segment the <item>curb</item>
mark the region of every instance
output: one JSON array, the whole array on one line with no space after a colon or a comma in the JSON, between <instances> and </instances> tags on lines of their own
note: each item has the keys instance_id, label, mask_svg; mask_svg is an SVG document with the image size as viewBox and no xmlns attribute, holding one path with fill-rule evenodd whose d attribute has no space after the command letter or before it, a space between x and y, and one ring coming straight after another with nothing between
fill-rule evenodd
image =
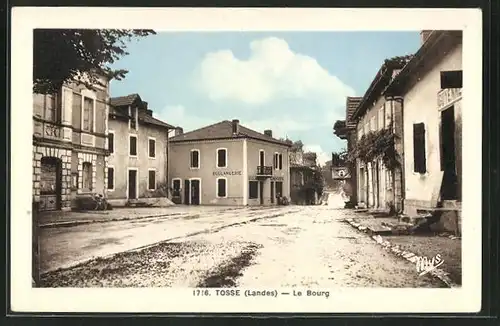
<instances>
[{"instance_id":1,"label":"curb","mask_svg":"<svg viewBox=\"0 0 500 326\"><path fill-rule=\"evenodd\" d=\"M135 217L114 218L99 220L78 220L74 221L62 222L48 223L39 225L39 228L50 228L65 227L69 227L88 224L92 224L103 223L114 222L134 220L138 220L150 218L154 218L171 216L175 216L182 215L182 213L171 213L169 214L149 215L145 216Z\"/></svg>"},{"instance_id":2,"label":"curb","mask_svg":"<svg viewBox=\"0 0 500 326\"><path fill-rule=\"evenodd\" d=\"M277 217L286 214L297 212L299 210L288 210L288 211L276 213L271 215L267 215L253 218L228 224L226 224L213 228L209 228L197 231L179 236L174 237L150 244L106 255L94 257L75 262L52 269L46 271L40 274L40 276L50 273L56 272L73 268L86 264L94 260L99 259L108 259L120 254L140 251L146 249L165 243L175 240L186 238L194 236L205 233L213 232L217 232L225 228L248 223L256 221L261 219L265 219Z\"/></svg>"},{"instance_id":3,"label":"curb","mask_svg":"<svg viewBox=\"0 0 500 326\"><path fill-rule=\"evenodd\" d=\"M371 235L370 238L374 240L377 244L381 246L385 249L390 251L397 256L403 258L410 263L415 264L419 256L409 251L403 250L402 251L398 245L393 245L388 241L383 239L382 235ZM435 277L445 284L448 288L458 288L462 287L451 280L446 272L441 269L437 268L430 271L429 274ZM343 220L355 228L365 233L368 231L367 227L361 225L350 218Z\"/></svg>"}]
</instances>

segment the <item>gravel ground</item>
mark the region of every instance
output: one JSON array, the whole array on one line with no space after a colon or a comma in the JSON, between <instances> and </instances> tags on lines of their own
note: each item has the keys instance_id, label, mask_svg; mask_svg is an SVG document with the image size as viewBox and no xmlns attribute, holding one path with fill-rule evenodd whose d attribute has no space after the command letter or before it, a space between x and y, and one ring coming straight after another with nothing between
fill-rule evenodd
<instances>
[{"instance_id":1,"label":"gravel ground","mask_svg":"<svg viewBox=\"0 0 500 326\"><path fill-rule=\"evenodd\" d=\"M44 287L314 287L442 287L441 282L429 275L418 276L416 266L384 250L366 235L343 223L346 211L327 205L323 206L304 206L298 212L225 228L215 232L200 234L172 242L158 245L139 251L118 254L111 258L94 260L88 263L68 269L47 273L42 278Z\"/></svg>"}]
</instances>

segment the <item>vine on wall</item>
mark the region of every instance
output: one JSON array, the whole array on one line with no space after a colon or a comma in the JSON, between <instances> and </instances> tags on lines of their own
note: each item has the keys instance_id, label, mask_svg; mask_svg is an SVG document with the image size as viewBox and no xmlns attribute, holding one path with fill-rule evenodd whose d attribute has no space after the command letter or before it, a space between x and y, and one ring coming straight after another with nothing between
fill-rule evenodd
<instances>
[{"instance_id":1,"label":"vine on wall","mask_svg":"<svg viewBox=\"0 0 500 326\"><path fill-rule=\"evenodd\" d=\"M356 142L348 154L348 161L354 163L358 159L365 163L371 162L377 158L381 158L384 165L387 169L392 170L401 165L399 154L395 151L395 141L396 135L392 132L392 128L388 128L377 131L372 131L362 136L361 139Z\"/></svg>"}]
</instances>

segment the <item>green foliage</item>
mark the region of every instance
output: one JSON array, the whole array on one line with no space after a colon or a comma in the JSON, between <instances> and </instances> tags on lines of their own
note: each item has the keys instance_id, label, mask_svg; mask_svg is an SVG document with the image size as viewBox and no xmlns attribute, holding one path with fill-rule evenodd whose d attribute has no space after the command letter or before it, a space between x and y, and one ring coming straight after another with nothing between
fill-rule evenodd
<instances>
[{"instance_id":1,"label":"green foliage","mask_svg":"<svg viewBox=\"0 0 500 326\"><path fill-rule=\"evenodd\" d=\"M358 159L365 163L371 162L377 158L381 158L383 163L388 169L392 170L400 165L400 158L395 149L395 141L396 135L392 132L392 128L388 128L377 131L368 133L362 136L356 143L348 154L347 158L349 162L354 162Z\"/></svg>"},{"instance_id":2,"label":"green foliage","mask_svg":"<svg viewBox=\"0 0 500 326\"><path fill-rule=\"evenodd\" d=\"M47 94L56 92L63 84L76 78L79 82L92 89L94 85L101 85L98 79L100 75L119 80L123 79L128 71L123 69L113 70L109 66L123 56L127 55L126 48L126 42L138 37L143 37L156 33L152 30L96 29L34 29L34 35L33 92ZM81 72L88 74L90 80L83 80L80 76Z\"/></svg>"}]
</instances>

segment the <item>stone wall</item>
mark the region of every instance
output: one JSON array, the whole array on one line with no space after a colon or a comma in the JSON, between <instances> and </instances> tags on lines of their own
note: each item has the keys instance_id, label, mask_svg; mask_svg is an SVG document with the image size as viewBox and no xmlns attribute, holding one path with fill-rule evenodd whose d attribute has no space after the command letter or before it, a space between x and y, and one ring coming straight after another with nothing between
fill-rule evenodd
<instances>
[{"instance_id":1,"label":"stone wall","mask_svg":"<svg viewBox=\"0 0 500 326\"><path fill-rule=\"evenodd\" d=\"M33 146L33 202L40 202L40 190L41 168L41 161L43 157L54 157L60 159L61 175L61 183L60 187L61 191L61 196L60 200L61 204L61 209L68 210L71 208L71 200L70 196L71 192L71 157L72 153L71 149L65 149L53 147L37 146Z\"/></svg>"}]
</instances>

